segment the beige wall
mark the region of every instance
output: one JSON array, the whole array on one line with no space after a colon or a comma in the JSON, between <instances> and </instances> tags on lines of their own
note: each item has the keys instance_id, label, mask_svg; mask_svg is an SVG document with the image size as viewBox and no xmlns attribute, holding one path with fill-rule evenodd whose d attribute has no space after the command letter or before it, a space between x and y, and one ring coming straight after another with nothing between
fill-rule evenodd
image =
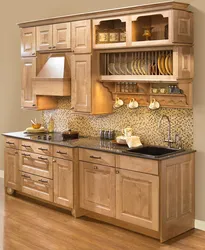
<instances>
[{"instance_id":1,"label":"beige wall","mask_svg":"<svg viewBox=\"0 0 205 250\"><path fill-rule=\"evenodd\" d=\"M1 1L0 16L0 28L1 32L0 39L1 56L0 65L0 84L1 88L0 95L0 110L1 117L0 128L0 132L19 130L23 130L29 123L30 118L37 114L33 113L20 111L20 56L19 51L20 45L18 28L15 23L28 20L51 17L52 16L103 9L154 2L159 2L156 0L117 0L113 1L107 0L101 1L91 0L81 1L83 0L69 1L61 0L55 1L47 0L43 0L28 1L24 0L14 1L9 0L5 1ZM205 24L205 1L201 0L186 0L192 5L191 9L195 12L195 58L196 74L194 82L194 112L195 128L194 139L195 149L198 151L196 157L196 219L205 220L205 198L204 194L205 186L205 169L204 165L205 159L205 145L204 147L205 131L204 127L205 121L205 100L204 96L205 90L204 76L205 70L205 34L204 30ZM3 156L2 137L0 143L0 169L3 169Z\"/></svg>"}]
</instances>

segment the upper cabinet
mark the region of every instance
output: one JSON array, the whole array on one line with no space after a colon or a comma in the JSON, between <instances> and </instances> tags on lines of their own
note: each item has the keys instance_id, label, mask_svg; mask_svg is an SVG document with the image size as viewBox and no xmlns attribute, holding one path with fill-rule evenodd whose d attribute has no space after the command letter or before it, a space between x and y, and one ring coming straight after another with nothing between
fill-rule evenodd
<instances>
[{"instance_id":1,"label":"upper cabinet","mask_svg":"<svg viewBox=\"0 0 205 250\"><path fill-rule=\"evenodd\" d=\"M75 53L91 53L91 20L82 20L84 21L80 21L72 22L72 49L74 52Z\"/></svg>"},{"instance_id":2,"label":"upper cabinet","mask_svg":"<svg viewBox=\"0 0 205 250\"><path fill-rule=\"evenodd\" d=\"M34 27L30 27L32 28L25 28L21 29L21 55L22 57L27 56L35 56L36 54L36 28Z\"/></svg>"},{"instance_id":3,"label":"upper cabinet","mask_svg":"<svg viewBox=\"0 0 205 250\"><path fill-rule=\"evenodd\" d=\"M164 11L151 12L134 14L135 15L108 18L100 19L93 20L93 48L96 49L132 47L160 46L168 45L183 44L193 44L193 15L191 12L180 10L166 10Z\"/></svg>"},{"instance_id":4,"label":"upper cabinet","mask_svg":"<svg viewBox=\"0 0 205 250\"><path fill-rule=\"evenodd\" d=\"M60 49L65 50L66 48L66 50L71 48L70 39L70 23L59 23L61 24L48 25L44 26L40 26L36 28L37 38L37 51L56 50Z\"/></svg>"}]
</instances>

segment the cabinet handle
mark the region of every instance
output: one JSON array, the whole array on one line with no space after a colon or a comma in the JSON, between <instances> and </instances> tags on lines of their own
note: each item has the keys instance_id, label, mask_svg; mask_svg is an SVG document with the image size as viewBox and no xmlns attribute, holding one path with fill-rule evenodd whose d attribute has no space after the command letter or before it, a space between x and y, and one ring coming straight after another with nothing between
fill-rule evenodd
<instances>
[{"instance_id":1,"label":"cabinet handle","mask_svg":"<svg viewBox=\"0 0 205 250\"><path fill-rule=\"evenodd\" d=\"M117 174L121 173L117 170L116 169L116 174Z\"/></svg>"},{"instance_id":2,"label":"cabinet handle","mask_svg":"<svg viewBox=\"0 0 205 250\"><path fill-rule=\"evenodd\" d=\"M46 161L48 161L48 159L43 157L38 157L38 159Z\"/></svg>"},{"instance_id":3,"label":"cabinet handle","mask_svg":"<svg viewBox=\"0 0 205 250\"><path fill-rule=\"evenodd\" d=\"M22 177L29 179L31 179L31 177L24 174L22 174Z\"/></svg>"},{"instance_id":4,"label":"cabinet handle","mask_svg":"<svg viewBox=\"0 0 205 250\"><path fill-rule=\"evenodd\" d=\"M31 105L34 107L37 105L35 104Z\"/></svg>"},{"instance_id":5,"label":"cabinet handle","mask_svg":"<svg viewBox=\"0 0 205 250\"><path fill-rule=\"evenodd\" d=\"M42 148L37 148L40 150L44 151L48 151L48 149Z\"/></svg>"},{"instance_id":6,"label":"cabinet handle","mask_svg":"<svg viewBox=\"0 0 205 250\"><path fill-rule=\"evenodd\" d=\"M51 45L50 47L49 45L48 49L52 49Z\"/></svg>"},{"instance_id":7,"label":"cabinet handle","mask_svg":"<svg viewBox=\"0 0 205 250\"><path fill-rule=\"evenodd\" d=\"M53 163L57 162L55 161L57 160L53 160Z\"/></svg>"},{"instance_id":8,"label":"cabinet handle","mask_svg":"<svg viewBox=\"0 0 205 250\"><path fill-rule=\"evenodd\" d=\"M32 53L33 56L37 54L36 53Z\"/></svg>"},{"instance_id":9,"label":"cabinet handle","mask_svg":"<svg viewBox=\"0 0 205 250\"><path fill-rule=\"evenodd\" d=\"M54 50L56 47L57 46L53 46Z\"/></svg>"},{"instance_id":10,"label":"cabinet handle","mask_svg":"<svg viewBox=\"0 0 205 250\"><path fill-rule=\"evenodd\" d=\"M101 157L91 156L90 157L90 158L95 159L101 159Z\"/></svg>"},{"instance_id":11,"label":"cabinet handle","mask_svg":"<svg viewBox=\"0 0 205 250\"><path fill-rule=\"evenodd\" d=\"M18 155L18 152L16 150L15 155Z\"/></svg>"},{"instance_id":12,"label":"cabinet handle","mask_svg":"<svg viewBox=\"0 0 205 250\"><path fill-rule=\"evenodd\" d=\"M65 152L57 151L57 153L63 155L67 155L67 153Z\"/></svg>"},{"instance_id":13,"label":"cabinet handle","mask_svg":"<svg viewBox=\"0 0 205 250\"><path fill-rule=\"evenodd\" d=\"M22 153L22 156L29 157L31 157L31 155L29 154Z\"/></svg>"},{"instance_id":14,"label":"cabinet handle","mask_svg":"<svg viewBox=\"0 0 205 250\"><path fill-rule=\"evenodd\" d=\"M94 169L97 170L99 168L96 166L94 166Z\"/></svg>"},{"instance_id":15,"label":"cabinet handle","mask_svg":"<svg viewBox=\"0 0 205 250\"><path fill-rule=\"evenodd\" d=\"M29 148L31 148L31 146L22 144L22 147Z\"/></svg>"},{"instance_id":16,"label":"cabinet handle","mask_svg":"<svg viewBox=\"0 0 205 250\"><path fill-rule=\"evenodd\" d=\"M43 183L48 183L48 181L40 179L40 180L37 181Z\"/></svg>"},{"instance_id":17,"label":"cabinet handle","mask_svg":"<svg viewBox=\"0 0 205 250\"><path fill-rule=\"evenodd\" d=\"M9 145L15 145L15 143L9 142L5 142Z\"/></svg>"}]
</instances>

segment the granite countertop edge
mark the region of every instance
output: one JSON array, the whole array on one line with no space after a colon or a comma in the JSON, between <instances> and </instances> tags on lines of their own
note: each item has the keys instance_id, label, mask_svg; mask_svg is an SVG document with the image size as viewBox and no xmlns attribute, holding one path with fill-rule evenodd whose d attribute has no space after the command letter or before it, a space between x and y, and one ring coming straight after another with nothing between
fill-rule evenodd
<instances>
[{"instance_id":1,"label":"granite countertop edge","mask_svg":"<svg viewBox=\"0 0 205 250\"><path fill-rule=\"evenodd\" d=\"M114 145L109 141L105 140L105 141L100 140L100 138L96 137L85 137L74 140L68 141L47 141L38 139L34 139L29 136L23 132L12 132L8 133L3 133L2 135L6 137L10 137L14 138L42 143L55 145L67 147L72 148L80 148L93 150L116 154L119 155L123 155L138 158L148 159L151 160L160 161L180 156L196 152L196 150L191 149L178 152L176 154L166 155L162 157L158 158L151 157L146 155L139 154L134 154L129 152L125 152L128 148L129 147L118 145ZM103 147L99 144L104 143L102 142L112 145L109 148Z\"/></svg>"}]
</instances>

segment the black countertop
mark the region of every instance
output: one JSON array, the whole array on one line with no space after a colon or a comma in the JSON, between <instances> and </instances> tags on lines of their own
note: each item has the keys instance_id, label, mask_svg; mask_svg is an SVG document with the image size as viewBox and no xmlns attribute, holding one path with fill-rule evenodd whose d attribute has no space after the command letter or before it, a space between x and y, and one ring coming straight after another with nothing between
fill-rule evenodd
<instances>
[{"instance_id":1,"label":"black countertop","mask_svg":"<svg viewBox=\"0 0 205 250\"><path fill-rule=\"evenodd\" d=\"M125 151L129 149L128 146L120 145L108 140L101 140L100 138L96 137L80 137L79 139L64 141L62 139L61 133L54 133L48 134L46 135L51 135L51 139L49 140L39 139L38 136L40 134L28 134L24 132L13 132L9 133L4 133L3 136L11 137L20 139L49 144L62 146L66 147L77 148L82 148L95 150L113 153L116 154L131 156L139 158L149 159L156 160L163 160L167 159L186 154L189 154L195 152L195 150L188 150L180 151L170 155L164 155L163 157L157 158L152 157L138 153L139 154L134 154L130 152Z\"/></svg>"}]
</instances>

